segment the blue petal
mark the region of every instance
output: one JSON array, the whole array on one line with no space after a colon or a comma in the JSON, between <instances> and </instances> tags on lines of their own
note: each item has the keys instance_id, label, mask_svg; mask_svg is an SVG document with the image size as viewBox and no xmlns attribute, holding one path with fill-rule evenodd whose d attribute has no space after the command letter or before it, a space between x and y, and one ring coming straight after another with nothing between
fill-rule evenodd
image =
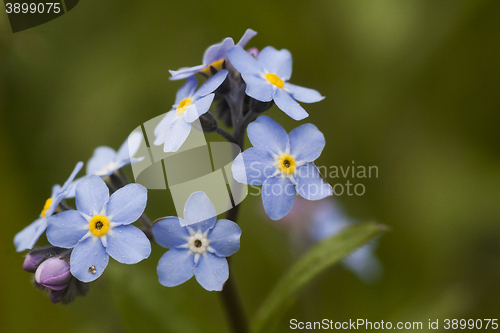
<instances>
[{"instance_id":1,"label":"blue petal","mask_svg":"<svg viewBox=\"0 0 500 333\"><path fill-rule=\"evenodd\" d=\"M65 248L70 248L75 247L79 240L89 232L89 222L78 212L74 210L68 210L52 216L47 220L47 231L46 235L49 242L54 246Z\"/></svg>"},{"instance_id":2,"label":"blue petal","mask_svg":"<svg viewBox=\"0 0 500 333\"><path fill-rule=\"evenodd\" d=\"M128 164L132 162L131 160L135 155L144 139L142 132L132 132L127 139L122 145L119 150L117 154L117 160L121 166L120 167L124 166L123 162L124 163Z\"/></svg>"},{"instance_id":3,"label":"blue petal","mask_svg":"<svg viewBox=\"0 0 500 333\"><path fill-rule=\"evenodd\" d=\"M58 206L61 201L71 192L74 179L83 166L83 162L78 162L73 170L71 174L61 188L59 185L55 185L52 189L52 195L51 197L53 200L49 208L45 213L47 217L52 215L55 210Z\"/></svg>"},{"instance_id":4,"label":"blue petal","mask_svg":"<svg viewBox=\"0 0 500 333\"><path fill-rule=\"evenodd\" d=\"M213 92L223 83L226 78L228 74L228 70L222 70L217 73L209 78L195 93L192 98L202 97L207 95Z\"/></svg>"},{"instance_id":5,"label":"blue petal","mask_svg":"<svg viewBox=\"0 0 500 333\"><path fill-rule=\"evenodd\" d=\"M272 84L268 80L256 75L252 74L243 73L241 75L246 84L246 88L245 93L249 96L259 101L264 102L270 102L273 98L274 88Z\"/></svg>"},{"instance_id":6,"label":"blue petal","mask_svg":"<svg viewBox=\"0 0 500 333\"><path fill-rule=\"evenodd\" d=\"M264 209L270 218L274 220L278 220L285 216L290 210L293 204L296 192L294 186L288 177L284 177L280 174L267 178L262 187L262 197Z\"/></svg>"},{"instance_id":7,"label":"blue petal","mask_svg":"<svg viewBox=\"0 0 500 333\"><path fill-rule=\"evenodd\" d=\"M273 165L275 160L268 151L256 148L249 148L237 156L232 165L232 172L234 179L243 184L260 185L270 176L276 171L276 167Z\"/></svg>"},{"instance_id":8,"label":"blue petal","mask_svg":"<svg viewBox=\"0 0 500 333\"><path fill-rule=\"evenodd\" d=\"M191 128L191 124L187 122L181 117L176 117L169 126L166 130L165 143L163 148L164 152L174 152L178 151L189 135Z\"/></svg>"},{"instance_id":9,"label":"blue petal","mask_svg":"<svg viewBox=\"0 0 500 333\"><path fill-rule=\"evenodd\" d=\"M241 47L244 47L248 42L251 39L258 33L251 29L247 29L242 37L238 42L239 43L235 44Z\"/></svg>"},{"instance_id":10,"label":"blue petal","mask_svg":"<svg viewBox=\"0 0 500 333\"><path fill-rule=\"evenodd\" d=\"M107 245L106 250L109 255L120 263L129 264L135 264L146 258L148 258L151 252L151 245L145 234L141 230L134 226L130 225L122 225L114 227L106 234L107 240Z\"/></svg>"},{"instance_id":11,"label":"blue petal","mask_svg":"<svg viewBox=\"0 0 500 333\"><path fill-rule=\"evenodd\" d=\"M180 69L176 71L170 70L169 71L172 76L169 80L179 80L187 78L192 76L207 67L206 63L198 66L180 68Z\"/></svg>"},{"instance_id":12,"label":"blue petal","mask_svg":"<svg viewBox=\"0 0 500 333\"><path fill-rule=\"evenodd\" d=\"M308 103L312 103L320 101L326 98L317 91L313 89L297 86L287 82L284 87L284 90L288 92L295 100L302 102Z\"/></svg>"},{"instance_id":13,"label":"blue petal","mask_svg":"<svg viewBox=\"0 0 500 333\"><path fill-rule=\"evenodd\" d=\"M204 288L209 291L221 291L225 282L229 276L229 271L228 264L226 258L219 257L209 252L206 252L205 255L200 256L200 258L197 264L194 268L194 272L196 279L200 285Z\"/></svg>"},{"instance_id":14,"label":"blue petal","mask_svg":"<svg viewBox=\"0 0 500 333\"><path fill-rule=\"evenodd\" d=\"M279 51L272 47L268 46L261 50L259 54L257 59L263 66L268 72L278 75L282 80L286 81L290 79L292 72L292 57L289 51L285 49Z\"/></svg>"},{"instance_id":15,"label":"blue petal","mask_svg":"<svg viewBox=\"0 0 500 333\"><path fill-rule=\"evenodd\" d=\"M311 200L319 200L332 195L332 188L323 178L320 174L317 167L312 163L308 163L296 169L294 175L296 182L296 187L297 193L306 199Z\"/></svg>"},{"instance_id":16,"label":"blue petal","mask_svg":"<svg viewBox=\"0 0 500 333\"><path fill-rule=\"evenodd\" d=\"M158 124L155 128L154 132L156 139L155 137L154 145L159 145L164 144L168 133L173 121L178 117L177 112L174 110L170 110L172 111L167 112L165 116Z\"/></svg>"},{"instance_id":17,"label":"blue petal","mask_svg":"<svg viewBox=\"0 0 500 333\"><path fill-rule=\"evenodd\" d=\"M92 216L99 215L102 211L109 199L109 190L104 181L100 177L96 176L90 176L79 183L76 189L75 202L78 211L82 212L88 216Z\"/></svg>"},{"instance_id":18,"label":"blue petal","mask_svg":"<svg viewBox=\"0 0 500 333\"><path fill-rule=\"evenodd\" d=\"M72 252L70 259L70 268L71 274L79 280L86 283L96 280L97 278L101 276L109 261L109 256L100 239L97 237L90 236L78 242ZM95 274L91 270L95 268Z\"/></svg>"},{"instance_id":19,"label":"blue petal","mask_svg":"<svg viewBox=\"0 0 500 333\"><path fill-rule=\"evenodd\" d=\"M190 235L186 228L182 226L180 222L178 217L168 217L157 220L153 225L152 230L155 241L160 245L166 248L172 248L176 247L181 246L187 243L187 239Z\"/></svg>"},{"instance_id":20,"label":"blue petal","mask_svg":"<svg viewBox=\"0 0 500 333\"><path fill-rule=\"evenodd\" d=\"M190 279L194 273L193 269L194 267L194 255L190 254L187 249L180 249L172 248L160 258L157 270L159 281L162 285L169 287L173 287L181 284Z\"/></svg>"},{"instance_id":21,"label":"blue petal","mask_svg":"<svg viewBox=\"0 0 500 333\"><path fill-rule=\"evenodd\" d=\"M217 214L215 209L213 205L208 197L203 191L198 191L191 194L187 200L184 209L184 218L189 225L201 222L206 224L208 229L212 228L215 223ZM207 229L203 229L203 231Z\"/></svg>"},{"instance_id":22,"label":"blue petal","mask_svg":"<svg viewBox=\"0 0 500 333\"><path fill-rule=\"evenodd\" d=\"M16 251L20 252L27 249L32 249L38 239L45 230L47 225L47 218L39 218L32 223L14 236L14 243L16 247Z\"/></svg>"},{"instance_id":23,"label":"blue petal","mask_svg":"<svg viewBox=\"0 0 500 333\"><path fill-rule=\"evenodd\" d=\"M247 133L250 141L254 147L271 152L275 154L279 155L285 152L289 143L288 135L282 126L268 116L263 115L259 117L248 126Z\"/></svg>"},{"instance_id":24,"label":"blue petal","mask_svg":"<svg viewBox=\"0 0 500 333\"><path fill-rule=\"evenodd\" d=\"M235 46L228 51L227 50L227 55L229 60L233 66L238 72L252 74L256 75L260 75L264 73L264 69L260 63L251 55L247 52L240 46Z\"/></svg>"},{"instance_id":25,"label":"blue petal","mask_svg":"<svg viewBox=\"0 0 500 333\"><path fill-rule=\"evenodd\" d=\"M186 111L184 112L183 117L186 122L191 123L207 112L210 108L212 102L215 96L213 93L208 95L197 100L194 104L190 105Z\"/></svg>"},{"instance_id":26,"label":"blue petal","mask_svg":"<svg viewBox=\"0 0 500 333\"><path fill-rule=\"evenodd\" d=\"M106 215L110 222L114 222L120 224L129 224L134 222L139 219L142 214L143 213L147 203L147 190L143 185L133 183L135 184L129 184L119 189L111 195L107 204Z\"/></svg>"},{"instance_id":27,"label":"blue petal","mask_svg":"<svg viewBox=\"0 0 500 333\"><path fill-rule=\"evenodd\" d=\"M198 83L197 78L194 76L190 76L187 80L187 82L178 90L176 94L175 105L177 105L184 99L191 96L195 93Z\"/></svg>"},{"instance_id":28,"label":"blue petal","mask_svg":"<svg viewBox=\"0 0 500 333\"><path fill-rule=\"evenodd\" d=\"M305 161L306 162L312 162L320 156L325 144L325 139L323 134L319 131L315 125L311 124L305 124L296 128L289 133L290 147L290 152L294 157L297 162Z\"/></svg>"},{"instance_id":29,"label":"blue petal","mask_svg":"<svg viewBox=\"0 0 500 333\"><path fill-rule=\"evenodd\" d=\"M296 120L301 120L307 117L308 113L285 91L282 89L276 89L274 94L273 99L278 108L279 108L293 119Z\"/></svg>"},{"instance_id":30,"label":"blue petal","mask_svg":"<svg viewBox=\"0 0 500 333\"><path fill-rule=\"evenodd\" d=\"M203 61L204 64L208 66L209 65L216 61L223 59L226 57L226 52L234 46L234 42L232 38L228 37L229 38L226 38L220 43L212 45L204 52Z\"/></svg>"},{"instance_id":31,"label":"blue petal","mask_svg":"<svg viewBox=\"0 0 500 333\"><path fill-rule=\"evenodd\" d=\"M222 257L226 257L231 255L238 251L240 247L240 242L241 230L239 226L235 223L229 220L223 219L217 221L214 228L209 232L208 237L209 241L209 245L214 251L215 255Z\"/></svg>"},{"instance_id":32,"label":"blue petal","mask_svg":"<svg viewBox=\"0 0 500 333\"><path fill-rule=\"evenodd\" d=\"M95 149L93 155L87 163L86 171L87 175L98 175L101 170L108 165L116 161L117 157L117 154L114 149L106 146L102 146Z\"/></svg>"}]
</instances>

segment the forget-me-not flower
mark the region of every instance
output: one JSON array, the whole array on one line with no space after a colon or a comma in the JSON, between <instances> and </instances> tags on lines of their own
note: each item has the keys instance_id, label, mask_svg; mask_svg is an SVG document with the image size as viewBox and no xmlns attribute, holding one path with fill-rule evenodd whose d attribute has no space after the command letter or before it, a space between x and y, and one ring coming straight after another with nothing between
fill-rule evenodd
<instances>
[{"instance_id":1,"label":"forget-me-not flower","mask_svg":"<svg viewBox=\"0 0 500 333\"><path fill-rule=\"evenodd\" d=\"M322 133L313 124L305 124L298 127L287 134L283 127L269 117L264 115L248 125L247 132L249 139L253 146L238 155L232 165L233 177L239 182L252 185L262 185L262 198L265 211L271 219L278 220L285 216L290 210L293 204L296 192L305 199L312 200L318 200L332 195L332 188L322 177L318 169L312 162L319 157L325 145L325 139Z\"/></svg>"},{"instance_id":2,"label":"forget-me-not flower","mask_svg":"<svg viewBox=\"0 0 500 333\"><path fill-rule=\"evenodd\" d=\"M58 185L53 186L51 198L47 199L38 219L17 234L14 239L14 243L18 252L28 249L32 249L36 242L46 229L47 225L47 220L54 212L62 200L66 198L71 191L73 186L73 181L76 175L81 169L83 166L83 162L78 162L70 176L62 187Z\"/></svg>"},{"instance_id":3,"label":"forget-me-not flower","mask_svg":"<svg viewBox=\"0 0 500 333\"><path fill-rule=\"evenodd\" d=\"M227 58L227 51L235 45L232 38L229 37L224 39L221 43L215 44L209 47L205 52L203 58L203 63L204 64L188 68L182 68L176 71L169 70L172 76L171 80L180 80L194 75L200 72L208 76L211 76L210 67L214 67L217 71L222 71L224 62ZM254 37L257 33L251 29L247 29L243 36L236 45L243 47L247 44L250 39Z\"/></svg>"},{"instance_id":4,"label":"forget-me-not flower","mask_svg":"<svg viewBox=\"0 0 500 333\"><path fill-rule=\"evenodd\" d=\"M145 234L138 228L129 224L140 218L146 206L147 200L147 189L140 184L129 184L119 189L110 196L108 188L103 180L97 176L91 176L84 179L77 185L75 200L77 210L68 210L53 216L48 220L47 233L47 238L52 245L64 248L73 248L70 259L71 274L83 282L90 282L98 278L103 272L108 263L110 256L121 263L134 264L148 257L151 251L151 245Z\"/></svg>"},{"instance_id":5,"label":"forget-me-not flower","mask_svg":"<svg viewBox=\"0 0 500 333\"><path fill-rule=\"evenodd\" d=\"M79 182L89 176L96 175L102 177L108 176L125 166L134 163L142 161L145 157L134 158L140 146L142 140L142 133L136 132L132 132L119 149L118 152L111 148L106 146L101 146L96 148L92 156L87 163L86 172L86 176L80 178L75 180L74 181L72 189L67 197L72 199L75 195L75 189Z\"/></svg>"},{"instance_id":6,"label":"forget-me-not flower","mask_svg":"<svg viewBox=\"0 0 500 333\"><path fill-rule=\"evenodd\" d=\"M226 258L239 250L241 231L237 224L229 220L223 219L216 221L216 210L204 192L194 192L187 200L184 210L184 220L177 217L169 217L163 218L154 223L152 231L156 241L159 245L170 249L160 259L157 269L160 284L169 287L177 286L188 280L194 275L201 286L210 291L218 291L222 290L224 282L228 279L229 275L228 263Z\"/></svg>"},{"instance_id":7,"label":"forget-me-not flower","mask_svg":"<svg viewBox=\"0 0 500 333\"><path fill-rule=\"evenodd\" d=\"M246 84L246 94L251 97L262 102L269 102L273 100L278 107L288 115L295 120L301 120L307 117L308 113L296 101L307 103L317 102L325 98L320 93L315 90L294 85L288 82L292 73L292 58L290 52L285 49L279 51L270 46L266 47L259 52L257 59L244 50L239 46L235 46L227 52L228 58L234 68L240 72L242 77Z\"/></svg>"},{"instance_id":8,"label":"forget-me-not flower","mask_svg":"<svg viewBox=\"0 0 500 333\"><path fill-rule=\"evenodd\" d=\"M175 103L172 110L168 112L156 127L154 131L156 138L154 142L155 145L164 145L164 152L175 152L180 148L187 138L191 130L191 123L198 119L202 115L208 111L215 96L213 92L222 84L228 74L227 70L222 70L210 78L197 90L197 79L193 76L189 77L187 81L177 92Z\"/></svg>"},{"instance_id":9,"label":"forget-me-not flower","mask_svg":"<svg viewBox=\"0 0 500 333\"><path fill-rule=\"evenodd\" d=\"M309 231L313 240L317 241L334 236L353 224L342 212L339 207L330 201L321 201L315 206L312 215ZM377 243L376 241L371 241L352 252L342 260L342 265L355 274L362 281L368 283L376 282L381 277L382 271L382 266L374 253Z\"/></svg>"},{"instance_id":10,"label":"forget-me-not flower","mask_svg":"<svg viewBox=\"0 0 500 333\"><path fill-rule=\"evenodd\" d=\"M137 132L133 132L122 145L117 152L113 149L106 146L102 146L95 149L92 157L87 163L87 167L86 169L87 175L108 176L117 170L132 163L142 161L145 157L134 158L134 156L137 152L140 146L142 139L142 133Z\"/></svg>"}]
</instances>

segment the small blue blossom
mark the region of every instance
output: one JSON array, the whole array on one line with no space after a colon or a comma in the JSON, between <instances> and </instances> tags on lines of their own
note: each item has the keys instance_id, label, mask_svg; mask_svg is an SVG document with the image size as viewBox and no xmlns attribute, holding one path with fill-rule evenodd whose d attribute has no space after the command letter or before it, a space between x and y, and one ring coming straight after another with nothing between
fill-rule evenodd
<instances>
[{"instance_id":1,"label":"small blue blossom","mask_svg":"<svg viewBox=\"0 0 500 333\"><path fill-rule=\"evenodd\" d=\"M168 112L156 127L154 131L156 138L154 142L155 145L164 145L164 152L175 152L180 148L187 138L191 130L191 123L198 119L202 115L208 111L215 96L213 92L222 84L228 74L227 70L222 70L209 79L197 90L197 79L193 76L189 77L187 81L177 92L175 103L172 110Z\"/></svg>"},{"instance_id":2,"label":"small blue blossom","mask_svg":"<svg viewBox=\"0 0 500 333\"><path fill-rule=\"evenodd\" d=\"M143 139L142 133L136 132L132 132L119 149L118 152L111 148L106 146L97 147L94 151L93 155L87 163L86 172L86 176L74 180L72 189L66 198L73 198L75 195L75 189L79 182L89 176L96 175L101 177L105 177L110 175L121 168L130 164L142 161L144 157L135 158L134 157L138 150Z\"/></svg>"},{"instance_id":3,"label":"small blue blossom","mask_svg":"<svg viewBox=\"0 0 500 333\"><path fill-rule=\"evenodd\" d=\"M194 75L200 72L208 76L211 76L210 67L213 67L219 71L222 70L223 63L227 58L226 52L235 45L232 38L229 37L224 39L221 43L215 44L209 47L205 52L203 58L203 63L204 64L188 68L182 68L176 71L169 70L172 76L171 80L180 80ZM257 33L251 29L247 29L243 36L237 44L242 47L246 45L250 39L254 37Z\"/></svg>"},{"instance_id":4,"label":"small blue blossom","mask_svg":"<svg viewBox=\"0 0 500 333\"><path fill-rule=\"evenodd\" d=\"M339 207L330 201L324 201L317 204L314 208L314 212L312 216L310 227L310 233L313 240L317 241L334 236L353 224L342 212ZM371 283L375 282L382 276L382 265L374 254L377 243L375 241L371 241L355 250L342 260L342 264L349 270L355 274L362 282Z\"/></svg>"},{"instance_id":5,"label":"small blue blossom","mask_svg":"<svg viewBox=\"0 0 500 333\"><path fill-rule=\"evenodd\" d=\"M247 131L248 137L253 146L238 155L232 165L233 176L238 182L253 185L262 185L262 198L265 211L271 219L278 220L285 216L290 210L293 204L296 193L308 200L319 200L332 195L332 188L322 177L318 169L312 162L319 157L325 145L324 135L313 124L303 124L287 134L283 127L268 116L261 116L255 121L249 124Z\"/></svg>"},{"instance_id":6,"label":"small blue blossom","mask_svg":"<svg viewBox=\"0 0 500 333\"><path fill-rule=\"evenodd\" d=\"M290 52L285 49L279 51L274 48L269 46L264 48L258 55L257 59L243 49L239 46L235 46L226 53L233 67L240 72L242 77L246 84L246 94L251 97L262 102L269 102L273 100L276 105L289 116L295 120L302 120L309 115L296 101L307 103L317 102L325 98L320 93L315 90L294 85L288 82L292 73L292 58Z\"/></svg>"},{"instance_id":7,"label":"small blue blossom","mask_svg":"<svg viewBox=\"0 0 500 333\"><path fill-rule=\"evenodd\" d=\"M160 259L157 269L160 283L165 286L172 287L183 283L195 275L197 281L204 289L218 291L222 290L224 282L229 278L229 270L226 258L239 250L241 231L237 224L229 220L223 219L216 221L216 210L204 192L194 192L187 200L184 210L184 220L177 217L169 217L163 218L154 223L152 230L155 239L159 245L170 249Z\"/></svg>"},{"instance_id":8,"label":"small blue blossom","mask_svg":"<svg viewBox=\"0 0 500 333\"><path fill-rule=\"evenodd\" d=\"M102 146L95 149L93 155L89 161L88 160L86 171L87 175L96 175L102 177L110 175L119 169L130 164L142 161L145 157L134 158L134 157L138 150L143 139L142 133L137 132L133 132L122 145L117 152L113 149L106 146Z\"/></svg>"},{"instance_id":9,"label":"small blue blossom","mask_svg":"<svg viewBox=\"0 0 500 333\"><path fill-rule=\"evenodd\" d=\"M147 200L147 189L140 184L129 184L119 189L110 196L108 188L103 180L97 176L91 176L84 179L77 185L75 200L77 210L70 210L62 212L49 218L47 222L47 238L52 245L64 248L73 248L70 259L71 274L83 282L90 282L100 277L109 262L109 255L120 263L134 264L148 257L151 251L151 246L149 240L141 230L130 224L140 218L146 206Z\"/></svg>"},{"instance_id":10,"label":"small blue blossom","mask_svg":"<svg viewBox=\"0 0 500 333\"><path fill-rule=\"evenodd\" d=\"M17 234L14 239L14 243L18 252L28 249L32 249L35 244L47 227L47 220L54 212L62 200L66 198L71 191L73 186L73 181L78 172L80 171L83 166L83 162L78 162L70 176L61 188L60 184L52 187L52 194L50 198L46 200L46 202L41 212L40 217Z\"/></svg>"}]
</instances>

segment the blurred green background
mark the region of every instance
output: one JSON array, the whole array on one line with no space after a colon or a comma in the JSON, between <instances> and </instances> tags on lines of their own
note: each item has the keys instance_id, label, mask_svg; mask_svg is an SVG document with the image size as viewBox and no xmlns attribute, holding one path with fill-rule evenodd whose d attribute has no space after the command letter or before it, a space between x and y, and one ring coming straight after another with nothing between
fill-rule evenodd
<instances>
[{"instance_id":1,"label":"blurred green background","mask_svg":"<svg viewBox=\"0 0 500 333\"><path fill-rule=\"evenodd\" d=\"M2 216L0 226L0 332L150 332L228 332L219 294L203 290L194 279L176 288L166 288L157 283L156 264L165 250L155 245L150 259L130 267L111 260L104 276L92 284L90 293L69 306L53 305L45 295L32 287L30 274L21 270L23 255L14 251L13 235L37 218L53 184L64 182L78 160L88 161L95 147L106 144L117 149L134 127L170 109L181 83L169 81L169 69L200 64L205 48L231 35L237 41L248 27L259 33L247 46L286 48L293 52L294 68L292 83L319 90L326 97L325 101L305 106L310 115L304 122L314 122L326 137L326 147L317 165L377 165L380 177L361 181L367 187L365 196L341 196L337 198L351 217L360 220L376 220L392 228L381 239L377 253L385 269L381 282L368 286L340 266L329 270L302 292L293 308L277 322L276 332L289 332L289 319L311 321L326 318L338 321L361 318L376 321L420 321L452 319L498 318L500 311L500 93L500 1L302 1L272 2L261 0L241 2L223 0L215 2L189 0L185 1L81 1L70 13L48 23L13 35L5 14L0 14L0 171L2 175L0 198ZM238 282L247 312L252 315L277 280L296 258L286 232L262 216L260 198L248 197L242 204L240 224L243 231L241 250L232 257L231 276ZM173 208L167 192L150 191L149 215L154 218L171 214ZM275 107L267 112L289 131L299 125Z\"/></svg>"}]
</instances>

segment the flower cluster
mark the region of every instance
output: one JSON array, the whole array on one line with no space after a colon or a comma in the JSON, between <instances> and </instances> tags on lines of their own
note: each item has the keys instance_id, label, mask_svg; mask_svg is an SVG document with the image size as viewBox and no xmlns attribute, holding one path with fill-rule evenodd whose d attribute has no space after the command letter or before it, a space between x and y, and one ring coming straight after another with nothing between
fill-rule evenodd
<instances>
[{"instance_id":1,"label":"flower cluster","mask_svg":"<svg viewBox=\"0 0 500 333\"><path fill-rule=\"evenodd\" d=\"M150 257L152 240L168 249L157 265L158 282L167 287L180 285L194 276L203 289L221 291L229 277L228 257L239 251L242 231L236 223L238 207L233 211L233 219L217 219L217 213L208 196L203 191L196 191L190 195L185 204L183 218L174 216L160 217L152 224L144 213L147 203L147 189L142 185L128 182L121 169L142 159L135 156L144 139L142 133L133 132L117 152L109 147L98 147L87 164L86 175L74 180L83 164L79 162L70 177L62 187L56 185L39 218L15 237L17 251L31 250L44 230L51 247L31 251L25 259L24 269L35 274L35 285L48 291L52 301L68 302L78 295L86 294L88 284L102 275L111 257L120 263L134 264ZM314 124L302 124L289 133L277 122L267 115L259 115L275 105L287 115L298 122L309 115L298 102L309 103L321 101L324 97L315 90L291 84L292 58L289 50L277 50L270 46L260 49L242 49L257 33L249 28L237 44L229 37L205 50L202 65L171 71L172 80L187 79L177 92L173 107L154 128L154 145L161 146L164 152L176 153L183 146L194 127L205 132L215 132L228 141L239 146L241 151L232 164L233 181L262 187L262 201L267 214L273 221L285 217L292 207L296 194L305 199L316 201L332 195L332 188L323 178L313 162L319 158L325 146L325 137ZM253 146L244 151L245 132ZM198 87L198 76L207 79ZM131 224L141 220L142 229ZM67 200L74 198L74 210ZM225 130L220 124L232 129L232 134ZM212 104L217 111L217 116L212 113Z\"/></svg>"}]
</instances>

